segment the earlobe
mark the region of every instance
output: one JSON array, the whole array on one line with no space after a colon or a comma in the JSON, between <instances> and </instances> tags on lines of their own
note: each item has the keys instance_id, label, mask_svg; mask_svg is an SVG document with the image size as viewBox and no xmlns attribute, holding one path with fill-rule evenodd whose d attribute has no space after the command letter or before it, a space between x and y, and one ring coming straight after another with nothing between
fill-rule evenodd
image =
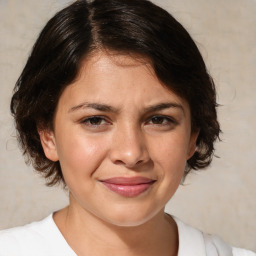
<instances>
[{"instance_id":1,"label":"earlobe","mask_svg":"<svg viewBox=\"0 0 256 256\"><path fill-rule=\"evenodd\" d=\"M38 130L38 131L40 138L41 144L43 148L45 155L48 159L55 162L59 160L57 152L56 143L55 139L54 132L50 130Z\"/></svg>"},{"instance_id":2,"label":"earlobe","mask_svg":"<svg viewBox=\"0 0 256 256\"><path fill-rule=\"evenodd\" d=\"M197 141L197 140L200 130L196 131L191 134L190 142L188 150L187 160L191 158L195 152L197 147L196 143Z\"/></svg>"}]
</instances>

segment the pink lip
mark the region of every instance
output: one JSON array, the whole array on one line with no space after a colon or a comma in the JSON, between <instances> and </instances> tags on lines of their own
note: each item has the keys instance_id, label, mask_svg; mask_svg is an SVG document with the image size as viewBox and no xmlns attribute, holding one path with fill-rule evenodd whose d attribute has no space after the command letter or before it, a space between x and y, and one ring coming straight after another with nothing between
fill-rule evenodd
<instances>
[{"instance_id":1,"label":"pink lip","mask_svg":"<svg viewBox=\"0 0 256 256\"><path fill-rule=\"evenodd\" d=\"M143 177L130 177L132 178L124 177L116 177L108 179L102 180L101 179L102 184L112 191L122 196L129 197L133 197L137 196L141 194L147 190L154 184L155 180Z\"/></svg>"}]
</instances>

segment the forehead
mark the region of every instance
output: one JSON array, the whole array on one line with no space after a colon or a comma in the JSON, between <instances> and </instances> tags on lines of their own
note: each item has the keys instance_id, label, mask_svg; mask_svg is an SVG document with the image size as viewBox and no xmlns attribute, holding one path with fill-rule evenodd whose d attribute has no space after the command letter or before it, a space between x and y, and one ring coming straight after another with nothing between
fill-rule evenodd
<instances>
[{"instance_id":1,"label":"forehead","mask_svg":"<svg viewBox=\"0 0 256 256\"><path fill-rule=\"evenodd\" d=\"M93 52L86 58L82 62L78 74L76 81L84 75L88 75L92 68L95 71L107 71L111 69L111 72L123 69L125 71L129 71L134 70L138 68L143 68L148 74L152 76L152 78L157 79L157 77L154 70L150 59L146 57L142 56L138 54L128 54L105 50L107 51L99 51Z\"/></svg>"},{"instance_id":2,"label":"forehead","mask_svg":"<svg viewBox=\"0 0 256 256\"><path fill-rule=\"evenodd\" d=\"M161 82L157 77L149 59L134 55L127 55L110 52L97 52L84 60L81 65L78 75L74 82L66 88L60 100L63 101L63 98L66 98L66 106L73 100L72 104L78 104L84 101L103 101L107 104L121 105L125 103L147 105L152 105L161 101L166 102L172 100L174 103L187 105L185 100L182 99Z\"/></svg>"}]
</instances>

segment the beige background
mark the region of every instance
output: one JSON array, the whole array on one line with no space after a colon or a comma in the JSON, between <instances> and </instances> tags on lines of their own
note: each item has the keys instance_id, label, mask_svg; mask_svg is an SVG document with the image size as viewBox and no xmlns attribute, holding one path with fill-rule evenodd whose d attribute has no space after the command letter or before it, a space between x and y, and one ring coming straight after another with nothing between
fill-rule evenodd
<instances>
[{"instance_id":1,"label":"beige background","mask_svg":"<svg viewBox=\"0 0 256 256\"><path fill-rule=\"evenodd\" d=\"M250 0L158 0L154 0L168 10L183 23L197 42L203 54L208 67L214 78L218 89L218 102L223 105L219 109L219 116L223 131L222 142L217 144L216 154L222 158L214 159L213 166L206 171L190 175L185 186L181 187L167 207L167 211L177 216L184 221L207 232L218 234L231 244L256 251L256 118L256 14L256 0ZM25 165L14 136L15 132L9 112L9 103L13 86L25 62L32 45L37 35L44 24L55 12L69 1L65 0L46 0L42 1L28 0L0 0L0 127L0 229L19 225L42 218L51 212L67 204L67 195L59 188L48 188L44 186L44 181L33 172L32 168Z\"/></svg>"}]
</instances>

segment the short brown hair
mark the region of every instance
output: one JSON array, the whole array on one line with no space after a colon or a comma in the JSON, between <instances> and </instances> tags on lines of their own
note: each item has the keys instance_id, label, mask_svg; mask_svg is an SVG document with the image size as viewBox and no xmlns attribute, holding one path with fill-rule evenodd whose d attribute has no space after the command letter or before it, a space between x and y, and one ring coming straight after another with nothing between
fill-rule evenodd
<instances>
[{"instance_id":1,"label":"short brown hair","mask_svg":"<svg viewBox=\"0 0 256 256\"><path fill-rule=\"evenodd\" d=\"M40 140L37 127L53 129L53 123L54 115L59 98L64 89L76 78L82 61L93 51L99 49L105 49L126 54L138 54L149 59L158 78L168 88L187 100L191 109L192 130L201 129L197 141L197 151L188 161L188 170L204 168L210 164L213 156L215 140L219 137L220 129L217 119L215 86L211 77L208 73L202 57L196 45L188 33L179 22L163 9L146 0L78 0L56 14L46 25L39 36L34 46L22 73L16 84L14 94L11 101L11 111L15 119L19 142L24 152L32 163L35 169L43 174L48 180L48 185L53 185L61 181L64 182L59 162L53 162L46 158Z\"/></svg>"}]
</instances>

